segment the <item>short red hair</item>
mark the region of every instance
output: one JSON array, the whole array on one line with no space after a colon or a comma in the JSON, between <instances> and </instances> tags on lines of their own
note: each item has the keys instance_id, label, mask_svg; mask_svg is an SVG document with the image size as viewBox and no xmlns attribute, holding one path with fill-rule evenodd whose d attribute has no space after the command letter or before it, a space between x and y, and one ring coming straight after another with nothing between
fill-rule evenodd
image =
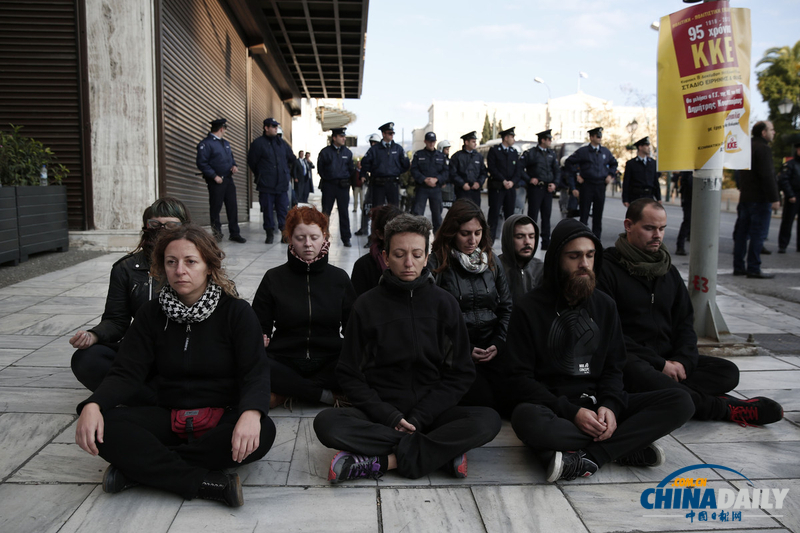
<instances>
[{"instance_id":1,"label":"short red hair","mask_svg":"<svg viewBox=\"0 0 800 533\"><path fill-rule=\"evenodd\" d=\"M287 241L290 241L294 231L298 224L303 224L309 225L314 224L321 228L325 239L330 239L329 228L329 217L312 206L304 206L302 207L296 207L290 210L286 218L283 235Z\"/></svg>"}]
</instances>

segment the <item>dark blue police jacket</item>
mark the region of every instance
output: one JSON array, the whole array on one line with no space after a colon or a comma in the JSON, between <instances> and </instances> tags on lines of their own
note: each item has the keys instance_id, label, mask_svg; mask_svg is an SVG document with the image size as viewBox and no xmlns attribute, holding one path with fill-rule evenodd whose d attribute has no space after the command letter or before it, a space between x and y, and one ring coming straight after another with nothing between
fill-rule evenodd
<instances>
[{"instance_id":1,"label":"dark blue police jacket","mask_svg":"<svg viewBox=\"0 0 800 533\"><path fill-rule=\"evenodd\" d=\"M231 175L231 168L236 165L229 142L223 139L218 138L209 133L207 137L197 145L196 167L202 172L204 179L208 182L212 180L217 176L226 177Z\"/></svg>"},{"instance_id":2,"label":"dark blue police jacket","mask_svg":"<svg viewBox=\"0 0 800 533\"><path fill-rule=\"evenodd\" d=\"M317 165L317 169L320 176L323 181L350 179L354 171L352 157L352 153L345 145L338 149L332 145L328 145L319 153Z\"/></svg>"},{"instance_id":3,"label":"dark blue police jacket","mask_svg":"<svg viewBox=\"0 0 800 533\"><path fill-rule=\"evenodd\" d=\"M251 143L248 155L248 164L254 175L254 181L257 185L258 191L272 194L286 192L289 188L291 172L296 158L288 144L281 138L277 136L270 137L263 135Z\"/></svg>"},{"instance_id":4,"label":"dark blue police jacket","mask_svg":"<svg viewBox=\"0 0 800 533\"><path fill-rule=\"evenodd\" d=\"M606 147L600 146L597 152L590 144L581 147L568 157L565 163L565 169L569 176L571 189L575 189L576 182L575 177L576 171L579 171L581 176L587 184L598 184L603 183L608 176L616 174L618 165L617 161Z\"/></svg>"},{"instance_id":5,"label":"dark blue police jacket","mask_svg":"<svg viewBox=\"0 0 800 533\"><path fill-rule=\"evenodd\" d=\"M363 169L370 173L371 178L395 178L409 169L410 163L402 147L393 141L387 148L381 141L370 148L360 163Z\"/></svg>"},{"instance_id":6,"label":"dark blue police jacket","mask_svg":"<svg viewBox=\"0 0 800 533\"><path fill-rule=\"evenodd\" d=\"M441 187L447 182L449 174L448 163L445 155L440 150L432 150L422 149L415 152L411 165L411 174L416 183L427 188L429 187L424 182L425 178L430 177L438 178L437 184L433 187Z\"/></svg>"},{"instance_id":7,"label":"dark blue police jacket","mask_svg":"<svg viewBox=\"0 0 800 533\"><path fill-rule=\"evenodd\" d=\"M515 187L525 184L522 166L518 152L513 148L507 148L501 144L490 148L487 157L487 161L490 183L494 182L496 184L491 188L504 188L502 181L512 181Z\"/></svg>"}]
</instances>

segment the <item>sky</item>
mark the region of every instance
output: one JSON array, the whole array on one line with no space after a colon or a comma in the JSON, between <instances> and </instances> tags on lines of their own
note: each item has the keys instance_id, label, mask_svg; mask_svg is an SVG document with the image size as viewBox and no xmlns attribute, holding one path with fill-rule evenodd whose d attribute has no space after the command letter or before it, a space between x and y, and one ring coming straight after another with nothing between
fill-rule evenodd
<instances>
[{"instance_id":1,"label":"sky","mask_svg":"<svg viewBox=\"0 0 800 533\"><path fill-rule=\"evenodd\" d=\"M553 0L546 2L538 0L426 0L370 0L362 98L344 100L344 107L357 115L357 121L348 125L348 135L357 134L359 146L367 144L367 136L389 120L395 123L395 141L411 141L411 130L425 127L432 100L504 102L547 102L548 88L533 81L534 77L542 77L549 87L552 99L577 92L579 71L590 77L580 80L582 92L612 101L616 105L639 105L627 99L620 87L627 86L650 98L650 105L656 106L656 62L658 33L649 28L652 22L688 6L680 1L650 0ZM797 0L736 0L730 5L750 9L752 32L751 72L752 120L767 118L768 110L756 88L755 64L769 47L792 46L800 37L800 11Z\"/></svg>"}]
</instances>

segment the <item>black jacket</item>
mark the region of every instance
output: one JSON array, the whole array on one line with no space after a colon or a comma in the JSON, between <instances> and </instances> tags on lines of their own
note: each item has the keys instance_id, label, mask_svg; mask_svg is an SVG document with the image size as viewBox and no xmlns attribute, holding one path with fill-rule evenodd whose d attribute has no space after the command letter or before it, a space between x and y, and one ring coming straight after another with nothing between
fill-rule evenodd
<instances>
[{"instance_id":1,"label":"black jacket","mask_svg":"<svg viewBox=\"0 0 800 533\"><path fill-rule=\"evenodd\" d=\"M779 176L779 181L780 187L783 192L786 199L796 197L800 192L800 160L796 157L786 162Z\"/></svg>"},{"instance_id":2,"label":"black jacket","mask_svg":"<svg viewBox=\"0 0 800 533\"><path fill-rule=\"evenodd\" d=\"M260 410L264 415L268 414L270 397L270 373L257 318L248 302L223 294L216 309L206 320L188 325L171 321L162 310L159 301L155 299L142 306L124 339L110 371L95 392L76 409L79 414L86 403L95 402L104 411L125 402L138 391L149 376L154 375L159 405L166 408L237 407L239 413L253 409Z\"/></svg>"},{"instance_id":3,"label":"black jacket","mask_svg":"<svg viewBox=\"0 0 800 533\"><path fill-rule=\"evenodd\" d=\"M535 221L526 215L512 215L504 222L501 239L502 253L499 258L504 270L512 300L515 301L521 296L535 287L541 282L544 264L540 259L533 257L522 265L517 259L514 246L514 227L518 224L530 224L534 226L537 238L533 253L535 254L538 248L540 231Z\"/></svg>"},{"instance_id":4,"label":"black jacket","mask_svg":"<svg viewBox=\"0 0 800 533\"><path fill-rule=\"evenodd\" d=\"M571 155L567 159L565 163L565 170L569 177L569 185L571 190L576 189L576 173L579 173L586 183L593 184L602 184L608 176L616 174L618 165L617 161L608 149L604 146L599 146L597 150L590 144L579 148Z\"/></svg>"},{"instance_id":5,"label":"black jacket","mask_svg":"<svg viewBox=\"0 0 800 533\"><path fill-rule=\"evenodd\" d=\"M236 165L229 141L215 137L213 134L209 133L207 137L197 145L196 166L201 172L206 182L211 182L217 175L224 178L230 176L232 167Z\"/></svg>"},{"instance_id":6,"label":"black jacket","mask_svg":"<svg viewBox=\"0 0 800 533\"><path fill-rule=\"evenodd\" d=\"M356 294L358 296L377 286L382 275L382 270L371 253L367 253L354 262L351 278L351 281Z\"/></svg>"},{"instance_id":7,"label":"black jacket","mask_svg":"<svg viewBox=\"0 0 800 533\"><path fill-rule=\"evenodd\" d=\"M752 138L751 170L740 170L739 175L740 203L773 203L779 201L779 195L777 183L774 176L774 165L770 146L763 137Z\"/></svg>"},{"instance_id":8,"label":"black jacket","mask_svg":"<svg viewBox=\"0 0 800 533\"><path fill-rule=\"evenodd\" d=\"M501 144L490 148L487 157L487 162L489 177L489 188L498 189L504 189L503 181L509 181L513 182L515 188L525 184L525 177L522 163L518 152L512 147L507 149Z\"/></svg>"},{"instance_id":9,"label":"black jacket","mask_svg":"<svg viewBox=\"0 0 800 533\"><path fill-rule=\"evenodd\" d=\"M526 151L522 157L522 163L524 166L528 184L532 186L529 181L534 177L541 183L547 184L551 183L560 184L560 165L555 153L552 149L541 149L538 147L533 147Z\"/></svg>"},{"instance_id":10,"label":"black jacket","mask_svg":"<svg viewBox=\"0 0 800 533\"><path fill-rule=\"evenodd\" d=\"M660 201L661 199L661 192L658 180L657 164L655 159L648 157L646 164L637 157L626 162L622 190L622 201L628 203L636 199L643 197L650 197Z\"/></svg>"},{"instance_id":11,"label":"black jacket","mask_svg":"<svg viewBox=\"0 0 800 533\"><path fill-rule=\"evenodd\" d=\"M271 339L267 351L268 355L302 359L335 358L340 353L342 343L340 331L345 329L356 294L345 271L328 263L328 255L308 265L287 251L288 262L266 272L256 292L253 302L253 308L261 324L261 331Z\"/></svg>"},{"instance_id":12,"label":"black jacket","mask_svg":"<svg viewBox=\"0 0 800 533\"><path fill-rule=\"evenodd\" d=\"M468 273L460 264L452 258L448 261L449 268L435 275L436 284L455 297L464 316L469 332L469 339L472 347L486 348L495 344L499 354L503 352L507 335L512 303L508 285L505 274L496 255L492 252L494 266L479 274ZM434 272L440 264L434 253L429 255L428 270Z\"/></svg>"},{"instance_id":13,"label":"black jacket","mask_svg":"<svg viewBox=\"0 0 800 533\"><path fill-rule=\"evenodd\" d=\"M388 147L381 142L371 146L361 161L361 166L364 171L368 172L371 178L397 178L410 168L410 163L406 154L402 146L392 141Z\"/></svg>"},{"instance_id":14,"label":"black jacket","mask_svg":"<svg viewBox=\"0 0 800 533\"><path fill-rule=\"evenodd\" d=\"M443 186L448 181L449 171L446 156L441 152L437 150L420 149L414 155L411 164L411 174L415 182L421 187L430 188L424 180L429 177L437 178L437 182L434 188Z\"/></svg>"},{"instance_id":15,"label":"black jacket","mask_svg":"<svg viewBox=\"0 0 800 533\"><path fill-rule=\"evenodd\" d=\"M129 254L119 260L113 265L110 276L110 281L104 311L100 323L87 331L97 334L99 344L113 344L119 342L124 336L140 307L157 295L158 291L154 286L154 282L149 274L149 263L144 252L140 251L135 254Z\"/></svg>"},{"instance_id":16,"label":"black jacket","mask_svg":"<svg viewBox=\"0 0 800 533\"><path fill-rule=\"evenodd\" d=\"M248 154L248 165L254 175L254 182L258 191L274 194L288 191L291 173L296 158L288 144L278 136L269 137L265 134L252 141Z\"/></svg>"},{"instance_id":17,"label":"black jacket","mask_svg":"<svg viewBox=\"0 0 800 533\"><path fill-rule=\"evenodd\" d=\"M475 150L470 153L462 149L454 154L450 159L449 168L449 177L451 181L457 189L461 189L465 183L471 184L478 182L482 187L487 178L487 172L482 155Z\"/></svg>"},{"instance_id":18,"label":"black jacket","mask_svg":"<svg viewBox=\"0 0 800 533\"><path fill-rule=\"evenodd\" d=\"M698 359L697 338L694 328L693 309L688 292L676 267L672 265L667 274L652 280L632 275L619 261L620 255L614 246L605 250L604 267L598 279L598 287L615 300L623 330L628 357L644 359L660 372L668 359L682 363L689 376L696 367Z\"/></svg>"},{"instance_id":19,"label":"black jacket","mask_svg":"<svg viewBox=\"0 0 800 533\"><path fill-rule=\"evenodd\" d=\"M592 402L588 397L595 397L598 407L603 406L613 411L618 418L627 405L627 394L623 391L622 370L626 360L625 346L615 304L608 295L598 290L576 307L569 307L563 298L559 278L559 257L565 244L579 236L594 240L596 247L594 272L601 271L603 255L600 242L588 228L577 220L568 218L561 221L553 231L551 243L546 256L542 284L516 300L510 323L507 347L507 377L509 390L517 402L527 402L546 406L561 418L573 420L579 409Z\"/></svg>"},{"instance_id":20,"label":"black jacket","mask_svg":"<svg viewBox=\"0 0 800 533\"><path fill-rule=\"evenodd\" d=\"M317 164L318 174L323 181L349 180L353 177L355 170L352 158L352 152L345 146L337 148L331 144L320 151Z\"/></svg>"},{"instance_id":21,"label":"black jacket","mask_svg":"<svg viewBox=\"0 0 800 533\"><path fill-rule=\"evenodd\" d=\"M401 282L387 268L378 287L367 292L356 300L348 323L337 371L338 380L349 401L375 422L394 428L403 417L420 431L424 431L441 413L456 405L474 381L475 375L465 324L453 297L435 285L426 270L413 282Z\"/></svg>"}]
</instances>

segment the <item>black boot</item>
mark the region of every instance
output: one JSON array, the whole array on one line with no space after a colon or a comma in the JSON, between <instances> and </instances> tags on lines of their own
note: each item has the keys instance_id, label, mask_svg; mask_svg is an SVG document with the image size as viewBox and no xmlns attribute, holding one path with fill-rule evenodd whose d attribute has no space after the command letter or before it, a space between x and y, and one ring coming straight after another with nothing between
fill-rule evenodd
<instances>
[{"instance_id":1,"label":"black boot","mask_svg":"<svg viewBox=\"0 0 800 533\"><path fill-rule=\"evenodd\" d=\"M241 482L238 474L234 473L230 474L226 474L220 471L211 471L205 477L198 491L197 497L203 499L220 501L231 507L237 507L242 506L244 502Z\"/></svg>"},{"instance_id":2,"label":"black boot","mask_svg":"<svg viewBox=\"0 0 800 533\"><path fill-rule=\"evenodd\" d=\"M273 230L269 229L267 230L266 231L266 238L265 243L268 244L273 244L274 240Z\"/></svg>"},{"instance_id":3,"label":"black boot","mask_svg":"<svg viewBox=\"0 0 800 533\"><path fill-rule=\"evenodd\" d=\"M102 485L103 491L107 493L117 493L139 485L137 482L130 480L117 468L110 464L105 471L103 476Z\"/></svg>"}]
</instances>

